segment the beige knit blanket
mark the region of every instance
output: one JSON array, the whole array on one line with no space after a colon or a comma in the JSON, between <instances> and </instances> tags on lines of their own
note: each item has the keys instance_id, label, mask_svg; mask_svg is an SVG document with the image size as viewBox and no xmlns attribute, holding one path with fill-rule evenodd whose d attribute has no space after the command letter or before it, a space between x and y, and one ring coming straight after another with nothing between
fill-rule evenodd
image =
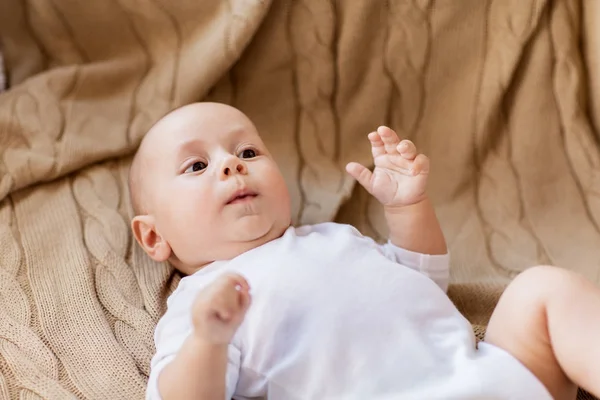
<instances>
[{"instance_id":1,"label":"beige knit blanket","mask_svg":"<svg viewBox=\"0 0 600 400\"><path fill-rule=\"evenodd\" d=\"M38 1L0 0L0 36L11 90L0 94L0 399L142 399L154 348L152 331L178 278L168 266L152 263L133 242L129 230L130 206L125 181L131 154L151 124L174 107L202 99L231 103L249 114L279 161L292 193L295 224L334 220L353 223L369 236L386 237L379 207L347 177L342 167L350 160L369 163L371 159L366 133L384 123L415 142L432 160L430 191L453 254L451 297L481 333L502 288L520 271L533 264L550 263L579 271L600 284L600 154L598 146L600 119L600 4L595 0L227 0L135 0Z\"/></svg>"}]
</instances>

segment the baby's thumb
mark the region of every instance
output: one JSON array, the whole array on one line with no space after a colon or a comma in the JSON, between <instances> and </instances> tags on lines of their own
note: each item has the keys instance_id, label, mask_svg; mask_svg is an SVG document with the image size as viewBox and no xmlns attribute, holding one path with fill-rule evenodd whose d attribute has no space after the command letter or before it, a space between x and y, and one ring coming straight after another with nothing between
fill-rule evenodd
<instances>
[{"instance_id":1,"label":"baby's thumb","mask_svg":"<svg viewBox=\"0 0 600 400\"><path fill-rule=\"evenodd\" d=\"M248 290L244 290L242 289L239 294L240 298L240 308L242 313L245 313L249 307L251 303L251 295Z\"/></svg>"},{"instance_id":2,"label":"baby's thumb","mask_svg":"<svg viewBox=\"0 0 600 400\"><path fill-rule=\"evenodd\" d=\"M361 164L355 162L347 163L346 170L354 179L356 179L370 194L371 190L371 182L372 172Z\"/></svg>"}]
</instances>

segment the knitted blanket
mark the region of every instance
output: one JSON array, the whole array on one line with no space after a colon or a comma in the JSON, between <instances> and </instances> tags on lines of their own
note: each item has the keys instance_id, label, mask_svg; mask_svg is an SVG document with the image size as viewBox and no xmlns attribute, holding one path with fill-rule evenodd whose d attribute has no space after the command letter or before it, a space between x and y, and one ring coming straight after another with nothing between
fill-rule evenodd
<instances>
[{"instance_id":1,"label":"knitted blanket","mask_svg":"<svg viewBox=\"0 0 600 400\"><path fill-rule=\"evenodd\" d=\"M136 245L129 231L130 207L126 179L132 153L151 124L171 109L200 99L230 103L250 115L279 163L292 193L295 225L333 220L355 224L363 233L383 240L386 235L381 209L343 172L347 161L371 162L367 133L385 123L412 140L431 158L430 193L452 252L451 298L481 333L504 286L523 269L536 264L554 264L580 272L600 285L600 27L600 3L595 0L352 0L230 0L226 1L156 0L18 1L0 1L0 40L10 89L0 94L0 398L55 399L142 399L153 352L153 329L180 277L167 265L151 262Z\"/></svg>"}]
</instances>

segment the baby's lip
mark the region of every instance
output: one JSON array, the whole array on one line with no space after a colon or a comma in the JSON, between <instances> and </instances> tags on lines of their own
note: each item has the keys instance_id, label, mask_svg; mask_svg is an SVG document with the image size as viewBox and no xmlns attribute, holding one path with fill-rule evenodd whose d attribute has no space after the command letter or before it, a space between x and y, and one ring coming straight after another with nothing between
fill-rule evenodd
<instances>
[{"instance_id":1,"label":"baby's lip","mask_svg":"<svg viewBox=\"0 0 600 400\"><path fill-rule=\"evenodd\" d=\"M257 196L257 193L251 190L246 188L241 188L243 189L236 190L226 203L226 204L230 204L244 201L249 200Z\"/></svg>"}]
</instances>

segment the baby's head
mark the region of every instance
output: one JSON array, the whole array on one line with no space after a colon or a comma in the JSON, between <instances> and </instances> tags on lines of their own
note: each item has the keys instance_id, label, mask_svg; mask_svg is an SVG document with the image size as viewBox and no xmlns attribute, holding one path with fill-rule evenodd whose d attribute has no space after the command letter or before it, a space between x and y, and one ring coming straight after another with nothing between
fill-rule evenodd
<instances>
[{"instance_id":1,"label":"baby's head","mask_svg":"<svg viewBox=\"0 0 600 400\"><path fill-rule=\"evenodd\" d=\"M290 198L285 182L275 162L260 138L254 125L242 112L230 106L214 103L194 103L175 110L156 123L145 136L133 160L130 172L129 187L135 215L131 225L137 241L150 257L159 262L169 260L174 267L187 274L191 274L206 264L216 260L226 260L281 236L291 223Z\"/></svg>"}]
</instances>

